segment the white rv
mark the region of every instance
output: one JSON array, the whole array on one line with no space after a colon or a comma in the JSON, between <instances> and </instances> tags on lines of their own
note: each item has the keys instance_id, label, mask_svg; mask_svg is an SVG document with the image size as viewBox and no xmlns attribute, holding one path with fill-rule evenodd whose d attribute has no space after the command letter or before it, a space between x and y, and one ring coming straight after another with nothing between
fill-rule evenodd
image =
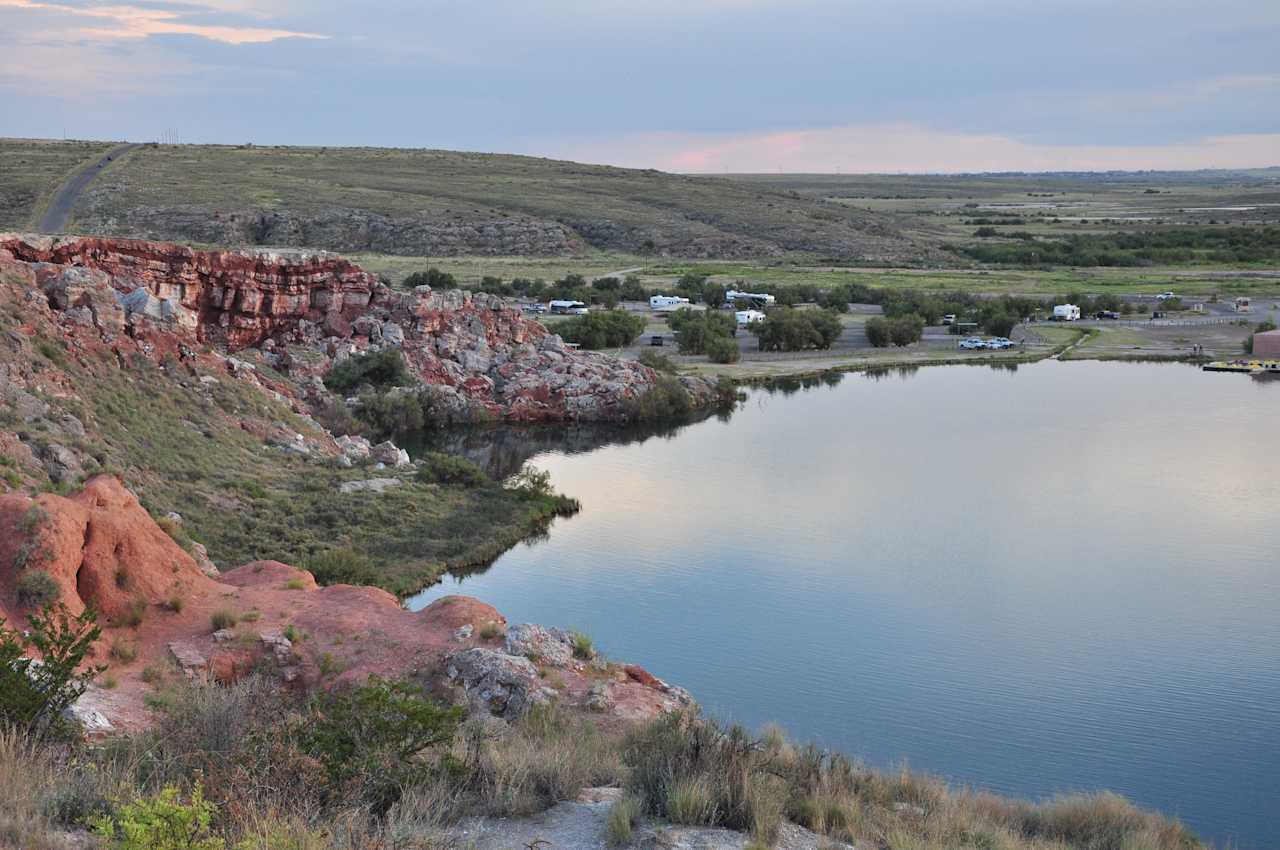
<instances>
[{"instance_id":1,"label":"white rv","mask_svg":"<svg viewBox=\"0 0 1280 850\"><path fill-rule=\"evenodd\" d=\"M651 309L656 310L690 304L690 299L678 296L654 295L650 297L649 302Z\"/></svg>"},{"instance_id":2,"label":"white rv","mask_svg":"<svg viewBox=\"0 0 1280 850\"><path fill-rule=\"evenodd\" d=\"M1079 320L1081 316L1081 312L1079 306L1068 304L1054 306L1052 318L1055 321L1075 321Z\"/></svg>"},{"instance_id":3,"label":"white rv","mask_svg":"<svg viewBox=\"0 0 1280 850\"><path fill-rule=\"evenodd\" d=\"M756 321L762 321L766 318L766 314L758 310L748 310L735 311L735 316L736 322L739 327L745 327Z\"/></svg>"},{"instance_id":4,"label":"white rv","mask_svg":"<svg viewBox=\"0 0 1280 850\"><path fill-rule=\"evenodd\" d=\"M564 315L582 315L588 313L587 306L584 302L573 300L551 300L548 304L548 309L550 313Z\"/></svg>"},{"instance_id":5,"label":"white rv","mask_svg":"<svg viewBox=\"0 0 1280 850\"><path fill-rule=\"evenodd\" d=\"M728 290L725 296L726 302L730 304L741 301L749 303L752 307L759 308L772 306L776 300L774 295L763 293L752 293L733 290Z\"/></svg>"}]
</instances>

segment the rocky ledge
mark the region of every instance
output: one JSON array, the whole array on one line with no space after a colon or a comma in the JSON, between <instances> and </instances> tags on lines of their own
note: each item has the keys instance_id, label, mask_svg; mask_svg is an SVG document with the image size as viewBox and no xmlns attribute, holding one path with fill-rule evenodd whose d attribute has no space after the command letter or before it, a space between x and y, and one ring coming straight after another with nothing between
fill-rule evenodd
<instances>
[{"instance_id":1,"label":"rocky ledge","mask_svg":"<svg viewBox=\"0 0 1280 850\"><path fill-rule=\"evenodd\" d=\"M195 678L230 683L254 671L274 676L282 686L301 690L363 680L369 676L410 677L438 688L451 688L475 710L511 721L537 705L553 702L598 714L604 723L641 720L691 704L689 695L637 666L605 660L565 630L511 624L491 606L467 597L447 595L418 612L404 610L394 596L376 588L346 585L318 587L310 573L279 562L254 562L212 577L165 533L117 478L99 475L69 498L46 493L33 499L17 494L0 495L0 618L21 629L30 610L18 597L18 566L47 573L57 585L59 600L75 613L93 606L104 629L96 657L111 660L112 690L92 688L74 709L90 731L103 733L144 728L151 720L145 669L168 664ZM130 646L128 654L110 650Z\"/></svg>"},{"instance_id":2,"label":"rocky ledge","mask_svg":"<svg viewBox=\"0 0 1280 850\"><path fill-rule=\"evenodd\" d=\"M629 418L632 403L654 388L662 376L637 362L569 348L561 339L499 297L460 291L395 291L358 266L330 253L293 250L203 251L176 244L122 239L48 237L0 234L0 278L39 291L68 327L101 335L106 342L124 333L137 339L164 334L190 346L214 346L229 354L248 348L260 349L275 369L310 382L313 394L325 393L318 379L336 362L364 350L398 347L415 376L434 392L433 410L454 421L620 421ZM681 377L693 406L707 406L716 399L715 387L705 378Z\"/></svg>"}]
</instances>

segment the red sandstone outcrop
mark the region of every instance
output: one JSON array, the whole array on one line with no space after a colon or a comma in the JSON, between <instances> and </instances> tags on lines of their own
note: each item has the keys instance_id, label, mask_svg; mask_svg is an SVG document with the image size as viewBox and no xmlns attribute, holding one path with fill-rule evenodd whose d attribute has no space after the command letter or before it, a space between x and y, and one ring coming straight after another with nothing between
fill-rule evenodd
<instances>
[{"instance_id":1,"label":"red sandstone outcrop","mask_svg":"<svg viewBox=\"0 0 1280 850\"><path fill-rule=\"evenodd\" d=\"M504 419L511 421L618 420L627 418L629 404L656 385L658 374L635 362L571 349L539 323L531 321L500 298L461 291L394 291L352 263L326 252L282 251L204 251L174 244L118 239L41 237L0 235L0 269L44 294L51 308L62 311L70 321L110 337L125 330L159 347L181 341L225 347L228 352L261 345L275 365L300 377L319 377L336 360L369 347L399 347L420 381L435 391L434 411L453 420ZM696 405L710 404L716 395L709 380L687 377L681 379Z\"/></svg>"},{"instance_id":2,"label":"red sandstone outcrop","mask_svg":"<svg viewBox=\"0 0 1280 850\"><path fill-rule=\"evenodd\" d=\"M605 723L644 718L688 704L688 695L635 667L553 653L550 661L513 652L505 639L506 619L489 605L463 596L444 597L418 613L404 610L394 596L378 588L341 585L318 587L309 573L275 561L254 562L211 578L162 530L117 479L99 475L70 497L44 494L34 499L15 494L0 496L0 614L11 627L23 628L28 611L15 592L20 570L46 570L59 585L61 601L76 613L90 606L100 612L104 634L94 657L118 684L112 691L93 690L82 708L100 730L140 728L150 723L143 670L157 667L226 683L256 670L270 671L288 688L326 687L376 674L386 677L416 675L454 686L475 708L511 717L538 703L554 701L601 713ZM230 615L235 624L215 633L210 622L215 613ZM35 537L40 555L16 557ZM111 651L122 644L136 649L136 657Z\"/></svg>"}]
</instances>

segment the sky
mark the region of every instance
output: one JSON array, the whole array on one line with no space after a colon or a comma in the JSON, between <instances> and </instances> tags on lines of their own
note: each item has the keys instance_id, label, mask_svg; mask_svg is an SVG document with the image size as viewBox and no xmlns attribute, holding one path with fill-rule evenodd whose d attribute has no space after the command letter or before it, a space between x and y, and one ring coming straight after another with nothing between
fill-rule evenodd
<instances>
[{"instance_id":1,"label":"sky","mask_svg":"<svg viewBox=\"0 0 1280 850\"><path fill-rule=\"evenodd\" d=\"M681 172L937 172L1035 170L1173 169L1280 166L1280 3L1273 0L1073 0L391 0L357 3L328 0L0 0L0 136L230 143L393 146L515 153Z\"/></svg>"}]
</instances>

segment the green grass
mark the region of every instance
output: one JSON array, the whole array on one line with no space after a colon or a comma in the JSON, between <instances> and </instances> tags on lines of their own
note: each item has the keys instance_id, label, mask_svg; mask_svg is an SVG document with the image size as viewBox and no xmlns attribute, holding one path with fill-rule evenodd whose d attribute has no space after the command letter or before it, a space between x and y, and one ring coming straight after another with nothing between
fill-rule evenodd
<instances>
[{"instance_id":1,"label":"green grass","mask_svg":"<svg viewBox=\"0 0 1280 850\"><path fill-rule=\"evenodd\" d=\"M0 139L0 230L32 231L53 194L66 178L83 166L97 160L114 146L111 142L77 142Z\"/></svg>"},{"instance_id":2,"label":"green grass","mask_svg":"<svg viewBox=\"0 0 1280 850\"><path fill-rule=\"evenodd\" d=\"M363 577L397 594L410 594L435 581L445 570L485 564L571 507L560 496L509 489L483 478L431 483L406 475L403 486L380 494L337 492L341 482L368 477L368 471L338 469L324 460L304 458L265 446L240 425L281 426L319 438L316 427L255 387L225 378L205 389L196 381L181 381L142 358L127 363L89 358L84 363L69 361L64 368L71 384L81 391L83 403L78 411L88 430L85 446L109 468L118 470L154 517L176 511L184 517L182 525L164 521L165 528L185 549L200 541L217 564L227 569L254 560L272 559L303 566L327 552L353 550L372 573ZM288 379L260 364L260 375L286 384Z\"/></svg>"},{"instance_id":3,"label":"green grass","mask_svg":"<svg viewBox=\"0 0 1280 850\"><path fill-rule=\"evenodd\" d=\"M899 236L891 218L834 203L710 177L691 178L645 170L623 169L517 156L407 149L165 145L144 147L111 166L111 185L92 185L77 206L73 229L213 243L287 244L299 230L282 222L303 222L311 247L417 256L517 255L570 256L591 251L655 257L661 254L751 256L781 251L860 262L914 262L932 252Z\"/></svg>"}]
</instances>

